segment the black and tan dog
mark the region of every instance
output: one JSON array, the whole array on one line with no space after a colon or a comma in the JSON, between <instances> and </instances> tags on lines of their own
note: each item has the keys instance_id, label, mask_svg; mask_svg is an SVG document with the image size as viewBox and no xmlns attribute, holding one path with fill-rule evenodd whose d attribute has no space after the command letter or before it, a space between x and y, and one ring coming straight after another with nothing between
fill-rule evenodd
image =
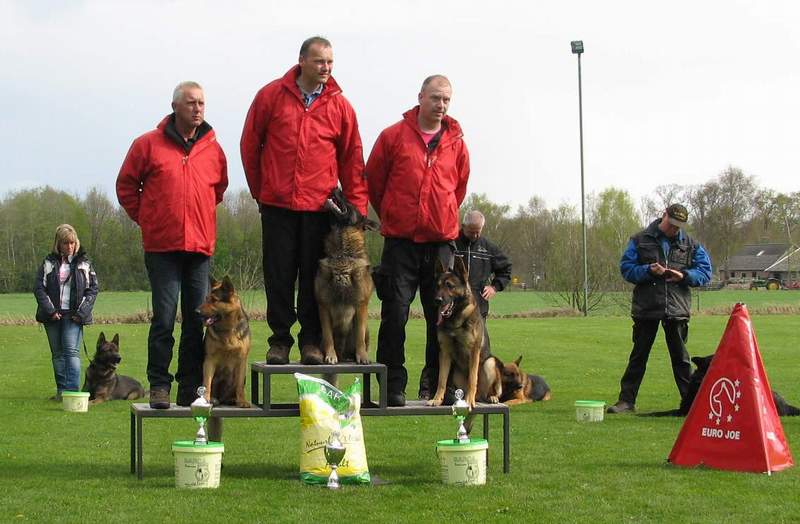
<instances>
[{"instance_id":1,"label":"black and tan dog","mask_svg":"<svg viewBox=\"0 0 800 524\"><path fill-rule=\"evenodd\" d=\"M654 416L658 417L669 416L686 416L690 410L712 361L714 354L703 357L692 357L691 360L695 364L696 368L690 377L689 385L686 397L682 401L679 408L672 410L642 414L642 416ZM779 394L773 390L772 394L778 416L800 416L800 409L790 404Z\"/></svg>"},{"instance_id":2,"label":"black and tan dog","mask_svg":"<svg viewBox=\"0 0 800 524\"><path fill-rule=\"evenodd\" d=\"M498 403L502 395L501 362L490 355L486 342L484 322L471 291L467 277L467 270L460 258L456 258L454 271L445 271L440 261L437 264L437 278L436 301L439 307L438 314L437 336L440 348L439 357L439 372L437 389L432 399L428 400L428 405L437 406L443 403L448 384L448 377L452 382L452 386L466 391L465 400L472 410L477 401L494 403Z\"/></svg>"},{"instance_id":3,"label":"black and tan dog","mask_svg":"<svg viewBox=\"0 0 800 524\"><path fill-rule=\"evenodd\" d=\"M378 224L362 215L344 196L338 188L332 192L325 205L331 217L331 230L324 242L325 257L320 260L314 284L315 296L318 303L322 334L321 347L326 364L335 364L340 361L354 361L360 364L368 364L369 333L367 327L369 301L375 287L370 272L370 262L366 252L364 230L377 230Z\"/></svg>"},{"instance_id":4,"label":"black and tan dog","mask_svg":"<svg viewBox=\"0 0 800 524\"><path fill-rule=\"evenodd\" d=\"M203 304L198 307L197 312L203 317L206 328L204 340L205 356L203 366L203 382L206 400L215 404L232 405L245 408L251 405L245 398L244 390L251 339L248 317L229 277L225 276L221 282L212 279L210 291Z\"/></svg>"},{"instance_id":5,"label":"black and tan dog","mask_svg":"<svg viewBox=\"0 0 800 524\"><path fill-rule=\"evenodd\" d=\"M502 370L502 395L500 400L508 406L530 402L551 400L551 390L544 378L538 375L526 374L520 367L522 356L520 355L516 360L508 364L501 364Z\"/></svg>"},{"instance_id":6,"label":"black and tan dog","mask_svg":"<svg viewBox=\"0 0 800 524\"><path fill-rule=\"evenodd\" d=\"M144 397L145 391L140 382L131 377L117 374L116 370L121 361L119 346L119 335L115 334L112 340L108 341L101 331L96 346L96 352L86 371L85 380L82 390L90 393L90 404L97 404L110 400L132 400Z\"/></svg>"}]
</instances>

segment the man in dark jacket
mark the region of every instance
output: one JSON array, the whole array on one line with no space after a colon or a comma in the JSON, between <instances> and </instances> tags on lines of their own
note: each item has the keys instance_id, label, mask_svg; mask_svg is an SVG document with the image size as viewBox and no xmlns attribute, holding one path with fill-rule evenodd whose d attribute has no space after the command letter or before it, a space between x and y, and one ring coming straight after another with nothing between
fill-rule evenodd
<instances>
[{"instance_id":1,"label":"man in dark jacket","mask_svg":"<svg viewBox=\"0 0 800 524\"><path fill-rule=\"evenodd\" d=\"M627 367L621 381L621 389L618 402L607 409L609 413L633 412L638 391L646 370L646 365L660 323L663 328L672 366L674 378L682 400L686 396L691 372L690 358L685 345L687 339L691 305L691 287L704 286L710 281L712 268L710 259L704 248L682 230L688 219L688 212L682 204L671 204L660 218L631 238L620 262L620 269L624 278L635 285L632 302L633 334L633 346Z\"/></svg>"},{"instance_id":2,"label":"man in dark jacket","mask_svg":"<svg viewBox=\"0 0 800 524\"><path fill-rule=\"evenodd\" d=\"M483 318L486 319L489 309L489 302L497 292L503 291L511 280L512 266L510 261L500 248L481 235L485 222L485 216L479 211L473 210L466 213L463 218L459 236L456 242L456 249L455 256L462 257L468 272L469 282Z\"/></svg>"},{"instance_id":3,"label":"man in dark jacket","mask_svg":"<svg viewBox=\"0 0 800 524\"><path fill-rule=\"evenodd\" d=\"M182 315L177 372L174 378L178 381L177 404L187 406L197 398L196 390L203 380L203 322L196 310L207 294L210 258L214 251L216 236L216 205L221 202L228 183L226 158L212 128L204 119L205 102L202 87L195 82L183 82L174 89L172 107L174 112L163 119L156 129L141 136L134 141L118 175L116 188L119 202L133 221L141 227L145 256L145 262L151 287L153 313L148 339L148 356L147 373L150 386L150 407L158 409L170 408L170 391L173 378L169 371L174 345L173 332L179 295Z\"/></svg>"},{"instance_id":4,"label":"man in dark jacket","mask_svg":"<svg viewBox=\"0 0 800 524\"><path fill-rule=\"evenodd\" d=\"M298 335L302 364L322 364L324 355L320 349L321 327L317 303L314 294L314 280L323 251L323 241L329 230L329 216L323 207L332 190L340 183L347 199L366 217L368 200L361 141L355 112L332 76L333 54L331 43L322 37L311 37L301 44L298 63L283 76L260 89L250 107L241 137L241 157L251 195L259 203L262 225L263 270L267 303L267 322L272 332L266 357L267 364L288 364L290 349L295 342L289 330L297 320L301 326ZM299 284L295 308L295 280Z\"/></svg>"},{"instance_id":5,"label":"man in dark jacket","mask_svg":"<svg viewBox=\"0 0 800 524\"><path fill-rule=\"evenodd\" d=\"M379 136L370 154L366 169L369 180L369 198L381 221L381 233L385 238L380 266L373 273L377 293L382 305L377 347L377 361L387 365L388 402L392 407L405 405L405 390L408 378L405 366L405 332L410 306L418 287L427 326L427 345L438 347L436 328L438 309L435 303L435 270L437 258L447 269L452 267L454 241L458 235L458 209L465 195L469 171L469 157L460 126L456 120L446 115L452 92L450 81L440 74L426 78L418 95L419 105L405 113L402 120L384 130Z\"/></svg>"}]
</instances>

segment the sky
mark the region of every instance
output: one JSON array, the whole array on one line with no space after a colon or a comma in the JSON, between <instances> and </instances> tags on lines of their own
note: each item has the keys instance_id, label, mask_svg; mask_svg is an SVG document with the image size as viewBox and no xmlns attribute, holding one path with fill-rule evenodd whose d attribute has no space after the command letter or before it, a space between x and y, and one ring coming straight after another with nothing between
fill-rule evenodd
<instances>
[{"instance_id":1,"label":"sky","mask_svg":"<svg viewBox=\"0 0 800 524\"><path fill-rule=\"evenodd\" d=\"M797 169L800 71L800 3L792 1L676 0L672 2L632 1L402 1L366 0L289 2L285 1L0 1L0 156L3 160L0 197L15 190L46 185L78 194L97 186L113 199L116 174L133 139L150 130L169 112L173 88L182 80L195 80L205 87L206 115L228 157L230 189L246 188L238 147L244 117L257 90L296 64L300 43L317 33L332 40L335 60L333 75L356 110L366 157L379 133L416 104L421 81L432 73L448 75L454 88L449 114L461 123L471 157L470 193L479 193L514 210L537 195L551 208L564 204L580 206L581 185L577 57L571 53L570 40L583 40L582 73L585 190L587 195L612 187L628 190L636 203L660 184L696 185L711 180L729 166L739 167L762 187L782 192L800 191Z\"/></svg>"}]
</instances>

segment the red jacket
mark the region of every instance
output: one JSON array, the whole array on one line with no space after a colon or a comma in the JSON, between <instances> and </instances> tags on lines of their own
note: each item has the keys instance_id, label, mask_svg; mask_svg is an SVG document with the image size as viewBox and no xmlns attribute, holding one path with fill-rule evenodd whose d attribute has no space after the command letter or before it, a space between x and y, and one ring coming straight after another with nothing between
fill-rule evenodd
<instances>
[{"instance_id":1,"label":"red jacket","mask_svg":"<svg viewBox=\"0 0 800 524\"><path fill-rule=\"evenodd\" d=\"M386 129L379 136L371 152L366 167L369 186L370 202L380 217L382 236L409 239L417 243L455 240L459 234L459 207L465 196L470 169L468 151L462 138L463 134L457 121L446 115L442 123L443 134L438 145L430 155L417 121L419 106L404 113L402 120Z\"/></svg>"},{"instance_id":2,"label":"red jacket","mask_svg":"<svg viewBox=\"0 0 800 524\"><path fill-rule=\"evenodd\" d=\"M260 203L298 211L320 211L330 193L340 182L347 199L366 216L368 199L366 181L364 176L363 151L354 110L333 78L329 78L321 95L306 109L296 80L300 72L299 66L295 66L282 77L264 86L257 94L246 117L240 144L242 162L251 194Z\"/></svg>"},{"instance_id":3,"label":"red jacket","mask_svg":"<svg viewBox=\"0 0 800 524\"><path fill-rule=\"evenodd\" d=\"M213 254L216 240L216 205L220 203L228 183L226 157L211 129L196 142L187 156L182 147L164 133L171 114L160 122L156 129L141 136L134 141L119 172L116 184L118 201L128 214L141 228L145 252L160 252L181 251L202 253L209 256Z\"/></svg>"}]
</instances>

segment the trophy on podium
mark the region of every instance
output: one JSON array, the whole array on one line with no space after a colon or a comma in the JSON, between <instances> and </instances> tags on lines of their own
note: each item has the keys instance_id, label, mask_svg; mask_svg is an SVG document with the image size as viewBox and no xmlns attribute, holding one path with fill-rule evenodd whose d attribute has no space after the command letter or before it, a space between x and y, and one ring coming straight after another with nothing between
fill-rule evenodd
<instances>
[{"instance_id":1,"label":"trophy on podium","mask_svg":"<svg viewBox=\"0 0 800 524\"><path fill-rule=\"evenodd\" d=\"M455 392L456 401L453 403L452 408L453 415L459 424L457 432L456 440L463 443L465 442L469 442L469 436L464 425L464 422L470 411L468 403L464 399L464 393L462 389L457 389Z\"/></svg>"},{"instance_id":2,"label":"trophy on podium","mask_svg":"<svg viewBox=\"0 0 800 524\"><path fill-rule=\"evenodd\" d=\"M339 439L340 434L338 430L333 430L325 446L324 451L326 462L331 468L331 472L327 484L328 489L337 489L340 487L339 478L337 472L337 468L344 458L346 449Z\"/></svg>"},{"instance_id":3,"label":"trophy on podium","mask_svg":"<svg viewBox=\"0 0 800 524\"><path fill-rule=\"evenodd\" d=\"M190 406L191 412L196 422L198 422L199 426L194 442L195 445L204 445L208 444L208 440L205 425L207 420L210 416L213 405L204 398L206 388L204 386L200 386L197 390L198 397Z\"/></svg>"}]
</instances>

